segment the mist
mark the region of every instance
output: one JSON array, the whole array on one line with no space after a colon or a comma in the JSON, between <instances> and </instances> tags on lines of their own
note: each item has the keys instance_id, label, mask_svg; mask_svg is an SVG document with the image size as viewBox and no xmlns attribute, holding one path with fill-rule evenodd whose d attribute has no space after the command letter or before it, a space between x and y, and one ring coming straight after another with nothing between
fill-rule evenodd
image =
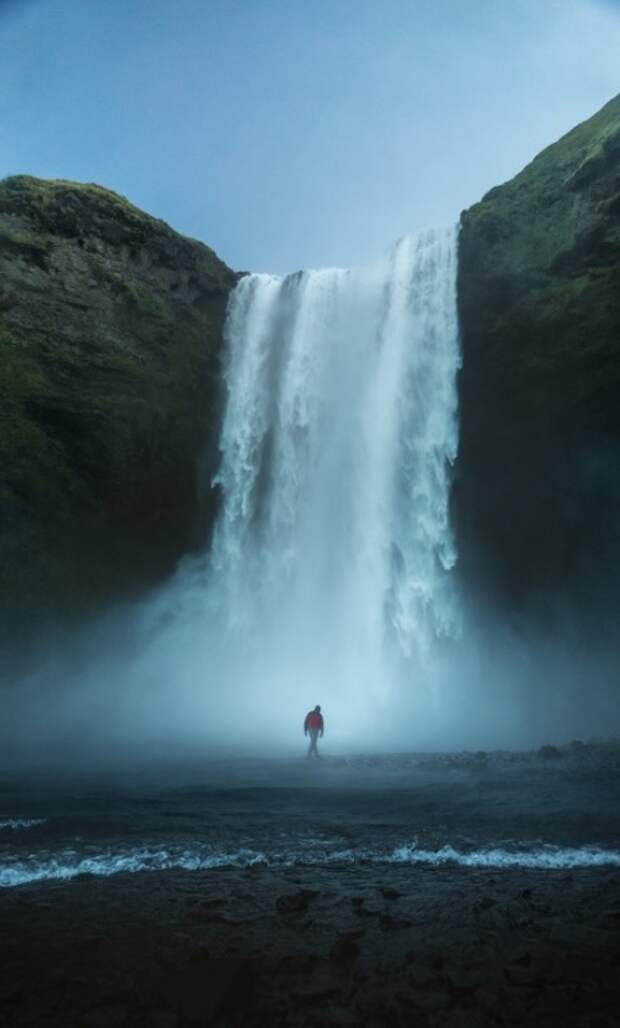
<instances>
[{"instance_id":1,"label":"mist","mask_svg":"<svg viewBox=\"0 0 620 1028\"><path fill-rule=\"evenodd\" d=\"M302 725L306 711L321 703L327 724L322 750L330 757L364 753L535 749L545 744L563 745L575 739L587 742L616 738L620 729L615 695L617 655L612 643L606 647L581 635L548 637L543 631L518 632L507 620L478 608L465 615L460 639L446 641L425 659L409 659L391 681L376 681L373 694L365 690L365 676L353 665L344 681L334 682L333 665L318 655L309 666L299 662L295 639L289 639L289 650L246 636L242 648L238 638L217 637L205 616L205 562L188 561L167 586L142 604L119 609L78 631L40 645L34 660L37 669L3 689L2 767L102 767L191 761L233 755L280 757L304 756Z\"/></svg>"}]
</instances>

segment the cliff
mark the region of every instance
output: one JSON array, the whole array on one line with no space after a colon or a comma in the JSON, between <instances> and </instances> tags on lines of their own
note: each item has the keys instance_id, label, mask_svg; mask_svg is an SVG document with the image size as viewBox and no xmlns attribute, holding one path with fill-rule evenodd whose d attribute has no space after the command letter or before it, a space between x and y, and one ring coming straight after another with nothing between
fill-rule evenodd
<instances>
[{"instance_id":1,"label":"cliff","mask_svg":"<svg viewBox=\"0 0 620 1028\"><path fill-rule=\"evenodd\" d=\"M1 622L18 639L47 616L70 618L150 585L170 572L179 556L206 541L218 498L208 486L215 462L221 410L220 357L226 299L237 278L204 244L185 238L103 187L19 176L0 182L0 589L5 607ZM494 189L461 216L458 287L463 363L460 381L461 440L452 500L462 578L489 601L522 612L567 605L583 612L613 610L620 599L620 103L620 96L542 153L512 181Z\"/></svg>"},{"instance_id":2,"label":"cliff","mask_svg":"<svg viewBox=\"0 0 620 1028\"><path fill-rule=\"evenodd\" d=\"M236 276L210 249L138 210L123 198L99 186L19 176L0 182L0 593L6 606L2 620L11 632L26 632L43 616L69 617L151 583L171 570L180 555L205 536L214 499L209 490L209 447L216 446L219 405L219 361L225 305Z\"/></svg>"},{"instance_id":3,"label":"cliff","mask_svg":"<svg viewBox=\"0 0 620 1028\"><path fill-rule=\"evenodd\" d=\"M454 509L465 580L479 584L490 597L523 609L558 598L572 606L600 609L598 601L618 594L620 531L620 96L544 151L513 180L493 190L461 217L458 291L463 355L460 383L461 443Z\"/></svg>"}]
</instances>

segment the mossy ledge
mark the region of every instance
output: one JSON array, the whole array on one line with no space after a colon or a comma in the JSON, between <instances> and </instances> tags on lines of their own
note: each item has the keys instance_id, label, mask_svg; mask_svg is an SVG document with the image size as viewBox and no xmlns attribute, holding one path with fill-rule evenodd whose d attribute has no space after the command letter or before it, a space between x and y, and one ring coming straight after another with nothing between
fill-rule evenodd
<instances>
[{"instance_id":1,"label":"mossy ledge","mask_svg":"<svg viewBox=\"0 0 620 1028\"><path fill-rule=\"evenodd\" d=\"M505 601L519 609L554 610L562 618L568 609L591 612L605 634L612 628L607 617L620 603L620 462L620 100L620 95L539 155L515 179L490 191L482 201L463 213L461 223L458 290L463 357L460 385L461 443L454 506L464 577L489 592L493 602Z\"/></svg>"},{"instance_id":2,"label":"mossy ledge","mask_svg":"<svg viewBox=\"0 0 620 1028\"><path fill-rule=\"evenodd\" d=\"M17 176L0 182L0 587L4 608L2 622L13 640L25 640L52 615L57 621L75 618L151 584L170 572L180 555L204 539L216 501L208 486L219 417L222 331L228 295L237 277L205 244L183 237L114 193L97 185Z\"/></svg>"}]
</instances>

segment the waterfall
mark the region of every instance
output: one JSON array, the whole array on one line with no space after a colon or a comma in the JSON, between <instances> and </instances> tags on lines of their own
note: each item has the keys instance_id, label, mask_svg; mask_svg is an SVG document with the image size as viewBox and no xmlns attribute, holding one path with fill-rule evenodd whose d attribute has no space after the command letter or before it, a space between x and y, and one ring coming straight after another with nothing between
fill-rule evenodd
<instances>
[{"instance_id":1,"label":"waterfall","mask_svg":"<svg viewBox=\"0 0 620 1028\"><path fill-rule=\"evenodd\" d=\"M439 737L457 710L459 729L470 714L472 690L461 685L479 679L474 652L473 675L450 640L459 635L459 603L454 582L455 548L449 520L450 469L457 452L456 376L459 364L456 300L457 230L453 228L403 238L384 258L369 267L301 272L281 278L267 275L245 275L231 294L225 329L225 380L227 399L221 431L217 481L223 497L209 552L183 560L174 577L147 598L95 625L59 716L89 738L139 739L164 755L180 744L198 752L303 752L302 724L305 713L319 702L326 717L326 750L336 753L362 749L409 749ZM22 733L27 737L39 695L43 713L34 724L50 722L48 677L58 673L46 666L30 683Z\"/></svg>"},{"instance_id":2,"label":"waterfall","mask_svg":"<svg viewBox=\"0 0 620 1028\"><path fill-rule=\"evenodd\" d=\"M441 638L458 632L458 612L451 572L457 559L449 519L450 468L457 450L456 379L459 357L456 293L457 229L451 228L402 238L384 259L368 268L301 272L283 278L254 274L242 278L231 297L226 326L226 409L221 436L221 464L216 480L223 492L223 505L214 535L208 577L212 598L210 625L218 621L219 662L241 661L254 681L262 683L267 701L298 690L297 704L337 702L343 710L361 697L381 697L404 668L423 663Z\"/></svg>"}]
</instances>

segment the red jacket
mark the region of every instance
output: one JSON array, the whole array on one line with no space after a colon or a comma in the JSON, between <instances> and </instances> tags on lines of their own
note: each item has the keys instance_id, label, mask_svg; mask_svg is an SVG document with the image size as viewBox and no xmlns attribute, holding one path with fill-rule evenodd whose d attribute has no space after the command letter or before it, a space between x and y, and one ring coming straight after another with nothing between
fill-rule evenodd
<instances>
[{"instance_id":1,"label":"red jacket","mask_svg":"<svg viewBox=\"0 0 620 1028\"><path fill-rule=\"evenodd\" d=\"M304 731L320 731L322 734L324 727L324 723L322 714L312 710L307 715L305 719L304 726Z\"/></svg>"}]
</instances>

